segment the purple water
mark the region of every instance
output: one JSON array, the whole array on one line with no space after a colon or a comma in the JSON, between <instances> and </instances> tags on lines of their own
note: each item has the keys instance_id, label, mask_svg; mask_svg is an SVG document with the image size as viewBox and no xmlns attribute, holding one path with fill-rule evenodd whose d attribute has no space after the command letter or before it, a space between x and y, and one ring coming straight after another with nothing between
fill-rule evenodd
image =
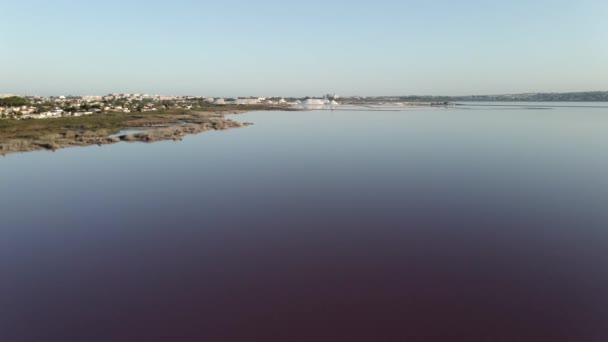
<instances>
[{"instance_id":1,"label":"purple water","mask_svg":"<svg viewBox=\"0 0 608 342\"><path fill-rule=\"evenodd\" d=\"M192 136L178 143L126 144L14 155L0 158L0 341L606 341L608 332L608 108L501 109L479 108L471 109L392 112L259 112L237 117L256 124L247 128Z\"/></svg>"}]
</instances>

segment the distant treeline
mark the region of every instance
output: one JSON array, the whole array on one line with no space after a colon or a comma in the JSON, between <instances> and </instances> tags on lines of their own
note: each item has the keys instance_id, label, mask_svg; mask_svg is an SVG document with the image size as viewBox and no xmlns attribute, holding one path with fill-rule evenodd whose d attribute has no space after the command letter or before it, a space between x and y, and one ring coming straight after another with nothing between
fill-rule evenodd
<instances>
[{"instance_id":1,"label":"distant treeline","mask_svg":"<svg viewBox=\"0 0 608 342\"><path fill-rule=\"evenodd\" d=\"M29 102L24 98L16 96L11 96L13 97L0 98L0 106L5 107L14 107L28 105Z\"/></svg>"},{"instance_id":2,"label":"distant treeline","mask_svg":"<svg viewBox=\"0 0 608 342\"><path fill-rule=\"evenodd\" d=\"M459 101L498 101L505 102L509 101L532 102L547 102L560 101L564 102L568 101L595 102L608 102L608 91L597 91L593 92L583 92L561 93L534 93L522 94L500 95L482 95L460 96L407 96L397 97L398 101L404 101L415 102L419 101L430 102L439 102L448 101L452 102Z\"/></svg>"}]
</instances>

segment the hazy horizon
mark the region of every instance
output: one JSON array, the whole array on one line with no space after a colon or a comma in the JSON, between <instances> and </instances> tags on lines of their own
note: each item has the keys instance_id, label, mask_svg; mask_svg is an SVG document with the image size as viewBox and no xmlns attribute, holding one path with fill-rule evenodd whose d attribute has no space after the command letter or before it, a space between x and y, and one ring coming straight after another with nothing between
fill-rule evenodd
<instances>
[{"instance_id":1,"label":"hazy horizon","mask_svg":"<svg viewBox=\"0 0 608 342\"><path fill-rule=\"evenodd\" d=\"M335 94L331 92L319 92L311 94L284 96L280 94L247 94L219 96L214 96L211 94L198 94L170 92L164 93L151 93L139 91L109 91L104 93L66 93L58 94L54 93L42 94L14 93L8 92L0 92L0 95L31 96L51 97L66 96L102 96L114 94L145 94L153 96L187 96L202 97L225 98L267 97L301 98L310 97L314 98L317 97L321 98L327 94ZM431 97L455 97L478 96L495 96L512 95L535 94L553 94L581 93L604 92L608 92L608 90L578 90L576 91L550 92L544 91L533 91L525 92L482 94L392 94L339 94L335 93L337 96L346 98L351 97L404 97L408 96Z\"/></svg>"},{"instance_id":2,"label":"hazy horizon","mask_svg":"<svg viewBox=\"0 0 608 342\"><path fill-rule=\"evenodd\" d=\"M516 1L490 4L471 0L455 3L444 0L428 4L413 2L375 1L373 5L340 1L331 2L309 1L306 5L267 1L252 3L241 1L205 4L192 1L108 1L101 3L85 3L63 0L54 2L32 1L11 1L3 6L7 14L0 23L0 43L8 49L0 58L0 93L38 95L99 95L118 92L226 97L264 95L304 97L330 92L345 96L445 95L449 96L593 91L608 90L608 46L606 42L608 3L597 0L586 0L575 3L563 1Z\"/></svg>"}]
</instances>

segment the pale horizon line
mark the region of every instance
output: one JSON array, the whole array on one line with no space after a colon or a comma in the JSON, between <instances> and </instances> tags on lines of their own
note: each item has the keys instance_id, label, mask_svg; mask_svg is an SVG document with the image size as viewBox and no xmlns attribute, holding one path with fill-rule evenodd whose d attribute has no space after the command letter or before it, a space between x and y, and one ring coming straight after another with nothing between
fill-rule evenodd
<instances>
[{"instance_id":1,"label":"pale horizon line","mask_svg":"<svg viewBox=\"0 0 608 342\"><path fill-rule=\"evenodd\" d=\"M322 94L297 96L269 95L238 95L228 96L198 95L185 93L181 94L177 93L164 93L142 92L120 92L116 91L112 92L107 92L102 94L86 93L75 94L67 93L48 95L44 95L28 93L14 93L12 92L0 93L0 97L9 95L14 96L54 97L65 96L104 96L116 94L136 94L154 96L180 96L203 97L226 98L261 97L303 98L308 97L322 97L328 94L334 94L340 97L346 98L353 97L459 97L482 96L505 96L516 95L539 94L565 94L588 93L601 93L608 92L608 90L574 90L572 91L533 91L497 93L477 93L453 95L447 95L425 94L421 93L417 94L394 94L372 95L355 94L347 95L342 95L335 93L329 92Z\"/></svg>"}]
</instances>

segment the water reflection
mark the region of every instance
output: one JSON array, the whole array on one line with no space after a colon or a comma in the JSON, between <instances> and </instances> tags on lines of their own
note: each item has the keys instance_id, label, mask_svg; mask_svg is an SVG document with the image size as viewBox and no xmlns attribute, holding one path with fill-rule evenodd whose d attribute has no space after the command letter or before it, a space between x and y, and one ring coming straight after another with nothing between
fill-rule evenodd
<instances>
[{"instance_id":1,"label":"water reflection","mask_svg":"<svg viewBox=\"0 0 608 342\"><path fill-rule=\"evenodd\" d=\"M607 170L606 108L545 110L462 110L390 112L320 112L250 113L239 119L257 124L247 128L190 137L179 143L125 144L16 155L0 158L0 237L0 339L4 341L65 340L109 341L244 340L362 340L595 341L608 337Z\"/></svg>"}]
</instances>

